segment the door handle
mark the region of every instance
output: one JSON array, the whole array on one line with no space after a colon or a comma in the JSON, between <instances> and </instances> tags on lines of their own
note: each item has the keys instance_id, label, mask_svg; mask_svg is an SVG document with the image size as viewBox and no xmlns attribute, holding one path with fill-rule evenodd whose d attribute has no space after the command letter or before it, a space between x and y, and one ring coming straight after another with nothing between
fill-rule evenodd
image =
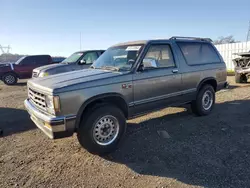
<instances>
[{"instance_id":1,"label":"door handle","mask_svg":"<svg viewBox=\"0 0 250 188\"><path fill-rule=\"evenodd\" d=\"M178 69L174 69L173 68L172 73L178 73Z\"/></svg>"}]
</instances>

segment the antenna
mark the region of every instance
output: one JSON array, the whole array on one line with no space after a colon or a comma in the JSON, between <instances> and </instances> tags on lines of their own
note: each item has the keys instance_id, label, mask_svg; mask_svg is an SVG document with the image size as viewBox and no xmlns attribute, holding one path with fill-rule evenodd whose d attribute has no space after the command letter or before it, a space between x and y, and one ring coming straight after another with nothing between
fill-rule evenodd
<instances>
[{"instance_id":1,"label":"antenna","mask_svg":"<svg viewBox=\"0 0 250 188\"><path fill-rule=\"evenodd\" d=\"M81 31L80 33L80 52L81 50Z\"/></svg>"},{"instance_id":2,"label":"antenna","mask_svg":"<svg viewBox=\"0 0 250 188\"><path fill-rule=\"evenodd\" d=\"M248 29L246 42L250 41L250 20L249 22L249 28Z\"/></svg>"}]
</instances>

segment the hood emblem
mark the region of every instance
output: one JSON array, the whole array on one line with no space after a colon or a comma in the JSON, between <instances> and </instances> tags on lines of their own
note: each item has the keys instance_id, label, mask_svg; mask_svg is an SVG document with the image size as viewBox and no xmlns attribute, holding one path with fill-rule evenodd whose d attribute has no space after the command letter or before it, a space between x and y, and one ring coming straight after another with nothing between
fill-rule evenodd
<instances>
[{"instance_id":1,"label":"hood emblem","mask_svg":"<svg viewBox=\"0 0 250 188\"><path fill-rule=\"evenodd\" d=\"M132 88L132 84L122 84L122 89L128 89Z\"/></svg>"}]
</instances>

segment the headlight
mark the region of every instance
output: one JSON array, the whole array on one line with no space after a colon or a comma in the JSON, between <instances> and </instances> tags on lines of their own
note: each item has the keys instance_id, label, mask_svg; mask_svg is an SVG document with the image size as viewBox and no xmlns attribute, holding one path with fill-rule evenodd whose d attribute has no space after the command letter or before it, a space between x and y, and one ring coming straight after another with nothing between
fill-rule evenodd
<instances>
[{"instance_id":1,"label":"headlight","mask_svg":"<svg viewBox=\"0 0 250 188\"><path fill-rule=\"evenodd\" d=\"M47 108L54 109L53 100L53 96L46 96L46 98L45 99Z\"/></svg>"},{"instance_id":2,"label":"headlight","mask_svg":"<svg viewBox=\"0 0 250 188\"><path fill-rule=\"evenodd\" d=\"M39 74L39 77L44 77L49 75L49 73L47 72L43 72Z\"/></svg>"},{"instance_id":3,"label":"headlight","mask_svg":"<svg viewBox=\"0 0 250 188\"><path fill-rule=\"evenodd\" d=\"M55 115L56 112L60 112L60 101L59 96L46 96L45 99L46 105L48 112L49 112Z\"/></svg>"}]
</instances>

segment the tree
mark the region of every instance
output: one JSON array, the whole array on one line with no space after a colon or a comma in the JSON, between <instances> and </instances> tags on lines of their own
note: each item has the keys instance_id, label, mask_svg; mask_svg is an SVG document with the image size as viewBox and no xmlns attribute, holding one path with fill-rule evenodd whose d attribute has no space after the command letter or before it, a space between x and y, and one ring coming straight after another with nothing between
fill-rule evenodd
<instances>
[{"instance_id":1,"label":"tree","mask_svg":"<svg viewBox=\"0 0 250 188\"><path fill-rule=\"evenodd\" d=\"M4 63L11 62L11 63L15 62L20 58L24 56L24 55L17 54L5 53L6 54L1 54L0 57L0 63Z\"/></svg>"},{"instance_id":2,"label":"tree","mask_svg":"<svg viewBox=\"0 0 250 188\"><path fill-rule=\"evenodd\" d=\"M230 35L228 36L224 36L226 37L221 36L216 40L214 40L214 44L217 45L215 44L219 44L234 43L238 42L240 41L236 41L233 36L234 35Z\"/></svg>"}]
</instances>

